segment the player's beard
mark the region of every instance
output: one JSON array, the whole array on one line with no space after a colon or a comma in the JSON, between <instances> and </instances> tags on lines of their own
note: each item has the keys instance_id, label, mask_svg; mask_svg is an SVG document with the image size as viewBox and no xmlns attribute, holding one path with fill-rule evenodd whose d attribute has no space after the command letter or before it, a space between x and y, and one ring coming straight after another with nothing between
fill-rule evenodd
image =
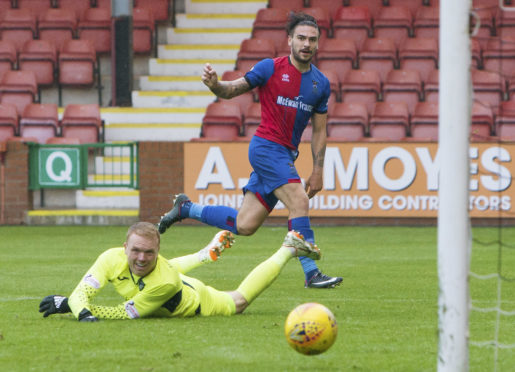
<instances>
[{"instance_id":1,"label":"player's beard","mask_svg":"<svg viewBox=\"0 0 515 372\"><path fill-rule=\"evenodd\" d=\"M308 57L303 57L300 53L300 52L305 49L301 49L298 53L293 46L291 49L293 58L299 63L302 64L310 64L312 59L314 55L314 50L310 51L310 55L309 53Z\"/></svg>"}]
</instances>

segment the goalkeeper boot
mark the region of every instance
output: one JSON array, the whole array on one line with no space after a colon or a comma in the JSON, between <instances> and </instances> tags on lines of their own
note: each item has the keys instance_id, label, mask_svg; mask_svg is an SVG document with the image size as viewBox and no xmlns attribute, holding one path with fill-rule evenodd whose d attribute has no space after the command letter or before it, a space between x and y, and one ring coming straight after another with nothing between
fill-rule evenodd
<instances>
[{"instance_id":1,"label":"goalkeeper boot","mask_svg":"<svg viewBox=\"0 0 515 372\"><path fill-rule=\"evenodd\" d=\"M186 203L191 203L187 195L181 193L175 196L174 203L172 208L169 212L162 216L158 226L159 233L162 234L173 224L182 220L187 217L181 216L181 207Z\"/></svg>"},{"instance_id":2,"label":"goalkeeper boot","mask_svg":"<svg viewBox=\"0 0 515 372\"><path fill-rule=\"evenodd\" d=\"M218 232L209 244L203 249L199 253L199 259L201 262L214 261L218 260L224 250L230 248L234 242L234 236L231 231L223 230Z\"/></svg>"},{"instance_id":3,"label":"goalkeeper boot","mask_svg":"<svg viewBox=\"0 0 515 372\"><path fill-rule=\"evenodd\" d=\"M341 283L343 279L342 277L333 277L326 275L319 271L318 271L308 280L306 280L305 285L306 288L333 288Z\"/></svg>"},{"instance_id":4,"label":"goalkeeper boot","mask_svg":"<svg viewBox=\"0 0 515 372\"><path fill-rule=\"evenodd\" d=\"M320 259L321 255L319 248L316 245L306 241L303 236L303 235L296 231L292 230L287 233L287 234L282 245L288 247L294 248L295 252L294 257L299 257L304 256L316 260Z\"/></svg>"}]
</instances>

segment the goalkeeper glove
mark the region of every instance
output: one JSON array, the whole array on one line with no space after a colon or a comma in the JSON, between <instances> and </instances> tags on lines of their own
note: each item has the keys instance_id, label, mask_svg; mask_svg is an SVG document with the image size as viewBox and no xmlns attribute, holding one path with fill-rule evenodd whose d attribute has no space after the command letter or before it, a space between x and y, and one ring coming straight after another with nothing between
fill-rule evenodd
<instances>
[{"instance_id":1,"label":"goalkeeper glove","mask_svg":"<svg viewBox=\"0 0 515 372\"><path fill-rule=\"evenodd\" d=\"M93 316L91 312L85 308L79 313L79 314L78 318L79 322L96 322L100 320L94 316Z\"/></svg>"},{"instance_id":2,"label":"goalkeeper glove","mask_svg":"<svg viewBox=\"0 0 515 372\"><path fill-rule=\"evenodd\" d=\"M39 312L44 312L44 317L48 317L50 315L58 313L67 313L72 312L68 304L68 298L63 296L55 295L49 295L42 300L39 305Z\"/></svg>"}]
</instances>

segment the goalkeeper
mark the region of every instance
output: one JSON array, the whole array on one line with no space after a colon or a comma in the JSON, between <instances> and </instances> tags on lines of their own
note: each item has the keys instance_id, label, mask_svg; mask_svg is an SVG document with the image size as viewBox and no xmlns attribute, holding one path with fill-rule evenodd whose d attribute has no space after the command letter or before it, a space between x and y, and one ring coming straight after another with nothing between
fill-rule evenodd
<instances>
[{"instance_id":1,"label":"goalkeeper","mask_svg":"<svg viewBox=\"0 0 515 372\"><path fill-rule=\"evenodd\" d=\"M230 247L234 241L233 234L225 230L218 232L210 243L204 248L196 253L168 260L160 255L160 235L153 223L139 222L130 227L123 247L109 249L100 255L69 297L54 295L47 296L40 303L39 310L46 317L52 314L71 312L79 321L92 322L102 319L133 319L143 317L180 317L224 315L231 315L243 312L252 301L277 278L281 270L292 257L307 256L317 260L320 256L320 252L316 246L304 240L302 235L294 231L288 232L282 245L276 253L256 267L243 281L236 291L226 292L217 290L192 277L184 274L206 262L216 261L223 250ZM91 303L95 296L109 282L113 283L116 291L126 300L118 306L103 306Z\"/></svg>"}]
</instances>

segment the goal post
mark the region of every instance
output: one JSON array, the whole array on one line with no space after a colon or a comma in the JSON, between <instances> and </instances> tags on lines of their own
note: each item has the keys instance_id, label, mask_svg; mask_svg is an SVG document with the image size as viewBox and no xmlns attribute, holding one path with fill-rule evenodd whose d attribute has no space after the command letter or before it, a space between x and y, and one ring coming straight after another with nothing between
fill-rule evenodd
<instances>
[{"instance_id":1,"label":"goal post","mask_svg":"<svg viewBox=\"0 0 515 372\"><path fill-rule=\"evenodd\" d=\"M472 100L470 74L471 55L469 30L470 0L440 1L439 59L440 63L439 82L439 144L438 155L440 160L438 230L438 271L439 285L438 308L438 325L439 333L437 367L438 372L448 372L468 371L468 329L469 297L468 278L471 241L470 222L468 207L469 199L469 137Z\"/></svg>"}]
</instances>

